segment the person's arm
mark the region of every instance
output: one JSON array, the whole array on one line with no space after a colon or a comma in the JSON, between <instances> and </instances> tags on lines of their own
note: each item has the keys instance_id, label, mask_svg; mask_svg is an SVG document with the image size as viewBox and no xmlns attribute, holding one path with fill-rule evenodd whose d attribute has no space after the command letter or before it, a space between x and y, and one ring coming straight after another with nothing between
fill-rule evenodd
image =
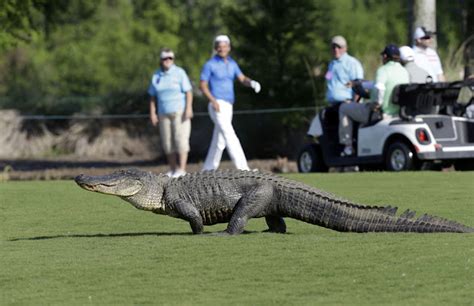
<instances>
[{"instance_id":1,"label":"person's arm","mask_svg":"<svg viewBox=\"0 0 474 306\"><path fill-rule=\"evenodd\" d=\"M243 84L245 86L250 87L251 85L250 86L251 79L244 75L245 74L241 74L237 76L237 77L241 84Z\"/></svg>"},{"instance_id":2,"label":"person's arm","mask_svg":"<svg viewBox=\"0 0 474 306\"><path fill-rule=\"evenodd\" d=\"M354 61L351 74L351 81L357 80L361 80L361 82L364 78L364 71L362 65L358 60L354 58ZM353 93L353 101L355 102L359 102L361 98L359 94L355 93ZM351 86L352 88L352 83Z\"/></svg>"},{"instance_id":3,"label":"person's arm","mask_svg":"<svg viewBox=\"0 0 474 306\"><path fill-rule=\"evenodd\" d=\"M203 93L208 99L212 106L215 110L217 112L221 111L220 110L219 104L217 102L215 98L212 94L209 89L208 82L203 80L201 80L200 83L200 88Z\"/></svg>"},{"instance_id":4,"label":"person's arm","mask_svg":"<svg viewBox=\"0 0 474 306\"><path fill-rule=\"evenodd\" d=\"M192 105L193 99L193 95L191 90L190 90L186 92L186 106L183 119L186 120L191 119L193 116L193 110Z\"/></svg>"},{"instance_id":5,"label":"person's arm","mask_svg":"<svg viewBox=\"0 0 474 306\"><path fill-rule=\"evenodd\" d=\"M152 78L148 88L147 92L150 98L149 101L149 112L150 120L153 126L157 126L159 121L157 114L157 102L156 98L157 94L156 89L154 86L155 85L157 76L155 72Z\"/></svg>"},{"instance_id":6,"label":"person's arm","mask_svg":"<svg viewBox=\"0 0 474 306\"><path fill-rule=\"evenodd\" d=\"M200 88L203 93L207 98L216 112L219 112L220 110L219 104L218 104L216 99L212 94L209 88L209 81L211 80L212 74L211 63L208 61L204 66L201 72L200 79Z\"/></svg>"},{"instance_id":7,"label":"person's arm","mask_svg":"<svg viewBox=\"0 0 474 306\"><path fill-rule=\"evenodd\" d=\"M193 99L192 86L188 76L187 75L185 71L181 69L181 89L185 94L185 108L184 110L182 119L185 120L191 119L193 116L193 112L192 105Z\"/></svg>"},{"instance_id":8,"label":"person's arm","mask_svg":"<svg viewBox=\"0 0 474 306\"><path fill-rule=\"evenodd\" d=\"M438 82L446 82L446 80L442 66L441 61L438 54L435 52L437 59L437 60L435 63L435 72L437 76Z\"/></svg>"},{"instance_id":9,"label":"person's arm","mask_svg":"<svg viewBox=\"0 0 474 306\"><path fill-rule=\"evenodd\" d=\"M151 95L149 103L150 117L151 122L153 126L157 126L159 122L156 109L156 99L153 95L152 97Z\"/></svg>"},{"instance_id":10,"label":"person's arm","mask_svg":"<svg viewBox=\"0 0 474 306\"><path fill-rule=\"evenodd\" d=\"M379 106L383 104L383 99L385 94L386 88L384 84L379 82L380 83L376 83L374 87L375 87L377 93L375 98L375 102L377 102Z\"/></svg>"},{"instance_id":11,"label":"person's arm","mask_svg":"<svg viewBox=\"0 0 474 306\"><path fill-rule=\"evenodd\" d=\"M376 71L376 75L374 83L375 96L373 98L372 96L372 101L377 102L380 108L382 106L385 93L386 89L385 83L386 81L386 76L384 71L380 68Z\"/></svg>"}]
</instances>

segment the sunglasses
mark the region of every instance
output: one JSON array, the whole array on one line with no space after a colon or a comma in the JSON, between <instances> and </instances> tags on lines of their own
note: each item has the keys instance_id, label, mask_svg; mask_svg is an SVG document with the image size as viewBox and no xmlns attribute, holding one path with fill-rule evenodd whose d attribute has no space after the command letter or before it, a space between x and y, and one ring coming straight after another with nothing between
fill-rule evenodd
<instances>
[{"instance_id":1,"label":"sunglasses","mask_svg":"<svg viewBox=\"0 0 474 306\"><path fill-rule=\"evenodd\" d=\"M342 48L340 45L336 44L333 44L331 45L332 49L337 49L335 48L340 49Z\"/></svg>"},{"instance_id":2,"label":"sunglasses","mask_svg":"<svg viewBox=\"0 0 474 306\"><path fill-rule=\"evenodd\" d=\"M426 37L421 37L422 40L428 40L432 38L429 36L424 36Z\"/></svg>"},{"instance_id":3,"label":"sunglasses","mask_svg":"<svg viewBox=\"0 0 474 306\"><path fill-rule=\"evenodd\" d=\"M170 60L174 60L174 58L172 57L167 57L160 59L163 61Z\"/></svg>"}]
</instances>

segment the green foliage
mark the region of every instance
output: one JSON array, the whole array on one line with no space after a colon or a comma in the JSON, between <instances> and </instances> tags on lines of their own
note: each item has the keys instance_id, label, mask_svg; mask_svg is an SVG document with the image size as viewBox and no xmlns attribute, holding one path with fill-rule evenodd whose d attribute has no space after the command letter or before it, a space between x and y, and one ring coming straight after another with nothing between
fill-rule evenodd
<instances>
[{"instance_id":1,"label":"green foliage","mask_svg":"<svg viewBox=\"0 0 474 306\"><path fill-rule=\"evenodd\" d=\"M456 1L452 2L438 1L437 20L437 24L439 24L437 31L437 43L439 47L439 53L441 58L444 59L443 64L445 75L449 80L456 80L460 79L461 72L464 70L464 52L465 44L469 36L472 38L473 33L472 28L470 30L467 24L469 16L467 14L474 16L474 1ZM464 8L466 12L462 12Z\"/></svg>"},{"instance_id":2,"label":"green foliage","mask_svg":"<svg viewBox=\"0 0 474 306\"><path fill-rule=\"evenodd\" d=\"M352 1L336 0L331 2L332 8L331 12L332 18L332 26L329 30L331 36L338 35L342 35L347 39L348 45L349 53L358 58L362 63L364 67L366 80L375 78L375 70L382 64L381 60L380 53L387 44L394 43L400 46L410 44L407 40L408 34L408 14L407 1L384 1L382 6L381 1L373 0L358 0Z\"/></svg>"},{"instance_id":3,"label":"green foliage","mask_svg":"<svg viewBox=\"0 0 474 306\"><path fill-rule=\"evenodd\" d=\"M227 28L223 10L234 1L230 0L185 1L180 0L171 0L170 4L180 17L179 33L180 42L177 48L178 53L177 58L178 64L185 68L189 75L195 86L197 86L203 64L210 58L213 50L213 39L217 34L227 33Z\"/></svg>"},{"instance_id":4,"label":"green foliage","mask_svg":"<svg viewBox=\"0 0 474 306\"><path fill-rule=\"evenodd\" d=\"M188 222L137 210L118 198L84 191L70 181L0 182L0 284L0 304L84 304L260 305L469 305L474 298L472 253L474 234L399 234L379 233L368 234L340 233L294 220L287 220L289 234L261 233L266 227L263 219L252 219L247 228L249 233L234 237L192 236ZM408 208L441 216L474 226L472 205L474 173L442 172L416 172L409 173L294 174L289 177L358 202L376 205L393 204L404 210ZM224 229L225 224L204 228L208 233Z\"/></svg>"},{"instance_id":5,"label":"green foliage","mask_svg":"<svg viewBox=\"0 0 474 306\"><path fill-rule=\"evenodd\" d=\"M50 27L50 32L37 39L34 43L11 50L6 56L5 65L9 65L9 73L3 76L5 83L5 94L13 99L23 101L16 108L28 112L59 113L67 110L60 107L60 97L102 97L101 104L96 107L99 111L111 113L143 112L145 108L144 95L151 73L157 68L160 49L165 46L176 48L179 42L177 34L179 27L179 18L169 5L160 1L149 2L144 6L137 2L133 5L125 1L109 2L103 1L94 8L94 13L77 22L73 19L65 19L70 22L66 24L62 18L58 22L58 27ZM84 8L73 1L69 1L68 11L81 15ZM85 110L81 104L68 110ZM124 104L131 96L134 103L130 105Z\"/></svg>"},{"instance_id":6,"label":"green foliage","mask_svg":"<svg viewBox=\"0 0 474 306\"><path fill-rule=\"evenodd\" d=\"M187 71L195 88L196 99L201 97L198 89L199 75L203 64L211 55L213 37L218 34L230 34L233 45L232 53L246 74L262 83L262 92L257 95L237 84L237 99L241 108L254 108L323 105L325 90L324 74L330 59L329 40L334 35L344 35L348 41L350 53L362 61L367 79L373 79L376 68L381 64L379 53L387 43L410 44L408 29L409 1L385 0L336 0L332 1L318 0L235 0L184 1L178 0L138 0L134 1L116 0L0 0L0 73L0 108L13 107L25 113L66 114L78 111L116 113L145 112L147 105L144 97L152 72L159 66L158 55L161 47L170 47L177 53L176 63ZM458 79L462 58L462 43L469 34L466 18L472 14L472 2L457 1L437 1L438 35L439 50L450 80ZM60 102L69 101L70 105Z\"/></svg>"},{"instance_id":7,"label":"green foliage","mask_svg":"<svg viewBox=\"0 0 474 306\"><path fill-rule=\"evenodd\" d=\"M262 82L264 90L258 97L241 92L244 101L261 100L271 102L272 106L293 106L324 105L325 83L323 76L331 57L329 43L333 35L344 35L348 41L350 53L360 59L365 69L365 78L372 79L375 71L381 64L379 53L387 43L406 44L408 10L405 3L397 1L384 1L382 6L379 1L346 0L326 1L292 1L260 0L258 1L239 1L225 11L226 21L232 35L237 38L234 45L242 65L249 74Z\"/></svg>"},{"instance_id":8,"label":"green foliage","mask_svg":"<svg viewBox=\"0 0 474 306\"><path fill-rule=\"evenodd\" d=\"M260 0L258 1L239 1L224 11L226 21L234 41L233 46L239 56L239 62L242 66L246 74L262 82L263 91L256 99L271 102L272 107L291 106L307 106L312 99L307 99L314 94L320 99L322 90L314 91L312 85L313 78L311 69L307 69L306 65L314 63L316 58L315 53L316 46L324 41L326 37L317 34L324 32L329 21L325 12L329 8L325 1L294 1Z\"/></svg>"},{"instance_id":9,"label":"green foliage","mask_svg":"<svg viewBox=\"0 0 474 306\"><path fill-rule=\"evenodd\" d=\"M30 17L31 17L32 0L0 0L0 25L2 29L0 32L0 50L4 50L13 46L19 41L30 41L33 30Z\"/></svg>"}]
</instances>

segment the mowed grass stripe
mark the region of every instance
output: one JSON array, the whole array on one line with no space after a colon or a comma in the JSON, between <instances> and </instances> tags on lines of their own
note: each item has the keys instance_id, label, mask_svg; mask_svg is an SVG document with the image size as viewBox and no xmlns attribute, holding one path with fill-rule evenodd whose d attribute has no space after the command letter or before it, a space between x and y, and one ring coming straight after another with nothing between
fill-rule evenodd
<instances>
[{"instance_id":1,"label":"mowed grass stripe","mask_svg":"<svg viewBox=\"0 0 474 306\"><path fill-rule=\"evenodd\" d=\"M72 181L0 182L0 304L171 304L206 305L239 304L265 305L274 304L336 304L365 305L369 304L422 305L443 304L470 305L474 299L474 234L364 234L340 233L287 218L288 235L261 233L266 227L263 219L250 220L246 234L235 237L193 236L187 222L138 210L119 198L87 192L79 188ZM399 206L399 212L408 208L452 219L474 227L474 172L417 172L413 173L375 173L287 175L292 178L363 204ZM207 233L225 229L225 224L205 228Z\"/></svg>"}]
</instances>

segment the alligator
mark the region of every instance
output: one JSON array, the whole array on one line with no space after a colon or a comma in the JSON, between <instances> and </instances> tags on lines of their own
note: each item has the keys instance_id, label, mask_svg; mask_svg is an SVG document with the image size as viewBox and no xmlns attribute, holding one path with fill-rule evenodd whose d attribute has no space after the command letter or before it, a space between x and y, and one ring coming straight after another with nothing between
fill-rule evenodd
<instances>
[{"instance_id":1,"label":"alligator","mask_svg":"<svg viewBox=\"0 0 474 306\"><path fill-rule=\"evenodd\" d=\"M164 174L157 174L136 169L128 169L101 176L90 176L80 175L75 178L76 183L86 190L118 196L139 209L182 219L188 221L194 234L202 234L204 225L213 225L219 223L228 223L227 228L222 234L241 234L249 219L264 217L268 226L268 232L286 233L285 216L338 231L347 232L449 232L473 233L474 228L442 218L425 214L415 219L415 211L407 210L399 216L396 215L397 207L366 206L354 203L313 187L270 173L255 171L229 170L190 173L178 178L170 178Z\"/></svg>"}]
</instances>

